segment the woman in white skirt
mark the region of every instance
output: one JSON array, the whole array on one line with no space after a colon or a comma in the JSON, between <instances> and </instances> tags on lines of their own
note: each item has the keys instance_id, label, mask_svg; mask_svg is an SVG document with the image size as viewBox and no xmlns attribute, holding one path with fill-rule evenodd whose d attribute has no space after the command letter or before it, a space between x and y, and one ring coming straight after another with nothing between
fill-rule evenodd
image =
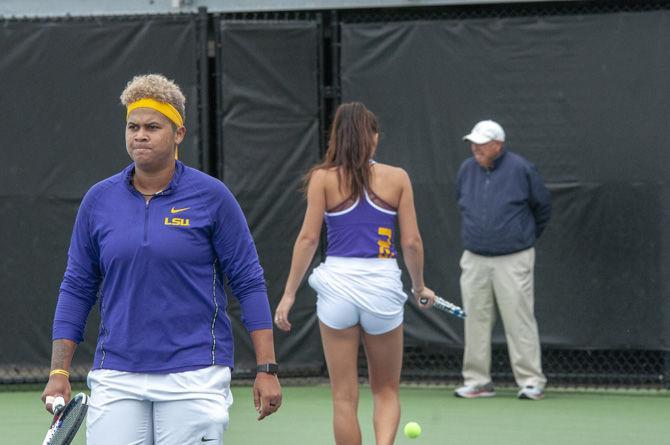
<instances>
[{"instance_id":1,"label":"woman in white skirt","mask_svg":"<svg viewBox=\"0 0 670 445\"><path fill-rule=\"evenodd\" d=\"M327 259L309 276L309 285L317 291L317 315L332 388L334 433L336 444L361 445L361 435L357 414L359 388L357 359L360 339L364 342L374 403L374 426L377 445L393 444L400 418L399 387L403 350L403 308L407 297L403 290L393 242L397 220L403 257L411 279L415 297L423 309L434 304L435 294L425 286L423 276L423 247L417 223L410 178L403 169L374 162L373 158L378 142L378 126L376 117L362 103L344 103L338 108L333 122L325 161L313 167L305 177L307 208L302 227L294 246L291 267L283 295L275 314L275 323L281 330L290 331L289 312L295 301L296 292L311 262L318 245L324 219L327 227Z\"/></svg>"}]
</instances>

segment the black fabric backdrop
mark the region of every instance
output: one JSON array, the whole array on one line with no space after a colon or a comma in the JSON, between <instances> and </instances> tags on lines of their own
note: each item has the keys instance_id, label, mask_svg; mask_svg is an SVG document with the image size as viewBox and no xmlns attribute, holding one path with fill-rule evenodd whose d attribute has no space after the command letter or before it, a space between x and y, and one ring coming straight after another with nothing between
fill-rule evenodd
<instances>
[{"instance_id":1,"label":"black fabric backdrop","mask_svg":"<svg viewBox=\"0 0 670 445\"><path fill-rule=\"evenodd\" d=\"M86 190L95 183L117 172L130 163L124 140L125 109L120 105L119 95L133 75L154 72L163 73L181 85L187 98L186 124L189 131L179 155L187 164L198 167L200 133L197 103L196 22L193 16L162 18L39 22L7 21L0 29L0 128L4 137L0 154L0 206L3 216L0 225L2 252L0 259L0 338L2 342L0 360L1 367L49 366L51 347L51 324L59 287L65 267L70 236L78 205ZM88 323L86 340L75 356L75 363L90 365L97 335L98 318L96 306Z\"/></svg>"},{"instance_id":2,"label":"black fabric backdrop","mask_svg":"<svg viewBox=\"0 0 670 445\"><path fill-rule=\"evenodd\" d=\"M457 302L460 254L460 221L455 200L455 177L460 164L469 154L469 147L461 139L479 119L494 118L507 130L509 148L535 162L552 192L554 217L537 247L536 280L536 312L543 344L567 347L669 349L668 236L668 188L663 167L670 158L666 133L670 104L670 15L667 10L655 12L545 17L527 17L385 23L343 24L342 29L342 101L361 100L380 116L382 131L378 160L405 167L413 179L420 225L426 246L426 283ZM462 326L458 320L422 313L412 304L406 313L408 343L445 341L453 346L462 345ZM504 343L501 326L496 327L494 342Z\"/></svg>"},{"instance_id":3,"label":"black fabric backdrop","mask_svg":"<svg viewBox=\"0 0 670 445\"><path fill-rule=\"evenodd\" d=\"M220 26L220 50L222 113L221 119L223 180L234 193L247 217L265 273L273 312L281 296L290 265L292 247L301 225L306 204L299 190L301 177L319 158L319 29L316 22L247 22L221 21ZM314 308L315 300L313 293L305 283L299 290L292 314L293 329L289 336L276 329L275 341L278 359L284 369L321 368L323 361ZM239 370L252 369L256 363L249 337L239 320L239 307L234 297L229 299L236 341L236 365ZM317 252L314 264L322 259Z\"/></svg>"},{"instance_id":4,"label":"black fabric backdrop","mask_svg":"<svg viewBox=\"0 0 670 445\"><path fill-rule=\"evenodd\" d=\"M551 188L555 216L537 247L536 310L543 344L551 347L670 349L668 273L670 197L662 169L669 159L666 132L670 103L670 12L649 12L379 23L344 23L341 28L341 80L343 101L361 100L380 116L382 131L378 160L405 167L413 179L419 220L426 247L426 282L457 303L460 253L459 219L454 190L456 170L469 153L461 138L478 119L494 118L507 129L509 147L535 163ZM201 168L202 131L219 132L217 160L222 178L238 198L248 218L266 274L272 308L278 303L289 268L291 251L306 206L298 190L301 175L319 159L325 141L321 140L321 26L318 21L237 22L215 19L218 93L216 129L199 128L198 22L194 16L165 17L43 21L6 21L0 29L0 127L5 135L0 153L0 196L2 248L0 259L0 368L47 366L50 352L50 327L75 213L82 196L91 185L129 164L123 141L123 110L118 103L119 94L133 74L159 71L178 81L187 95L187 138L180 152L185 163ZM277 355L285 370L323 367L312 291L303 284L293 314L294 332L276 335ZM434 311L420 312L411 300L406 309L406 343L461 347L462 322ZM239 308L232 297L230 311L235 324L238 369L248 369L255 363L248 335L239 323ZM98 319L94 315L75 362L90 365ZM498 325L494 341L504 342Z\"/></svg>"}]
</instances>

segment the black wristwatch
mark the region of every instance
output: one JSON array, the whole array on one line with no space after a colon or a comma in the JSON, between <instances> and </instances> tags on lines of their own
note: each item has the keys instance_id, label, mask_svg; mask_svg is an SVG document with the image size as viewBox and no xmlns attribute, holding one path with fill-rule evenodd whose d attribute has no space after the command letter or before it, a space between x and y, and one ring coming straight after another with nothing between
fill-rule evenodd
<instances>
[{"instance_id":1,"label":"black wristwatch","mask_svg":"<svg viewBox=\"0 0 670 445\"><path fill-rule=\"evenodd\" d=\"M276 363L266 363L262 364L258 364L256 370L257 373L262 372L275 375L278 373L279 369L279 365Z\"/></svg>"}]
</instances>

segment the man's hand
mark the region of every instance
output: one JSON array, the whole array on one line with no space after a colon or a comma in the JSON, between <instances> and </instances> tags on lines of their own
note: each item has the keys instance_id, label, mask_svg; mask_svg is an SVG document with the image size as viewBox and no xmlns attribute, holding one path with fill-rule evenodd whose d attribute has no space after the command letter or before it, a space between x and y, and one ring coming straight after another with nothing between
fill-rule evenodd
<instances>
[{"instance_id":1,"label":"man's hand","mask_svg":"<svg viewBox=\"0 0 670 445\"><path fill-rule=\"evenodd\" d=\"M261 420L277 411L281 405L282 401L282 396L280 384L276 375L263 372L257 373L253 388L253 396L255 408L259 415L257 420Z\"/></svg>"}]
</instances>

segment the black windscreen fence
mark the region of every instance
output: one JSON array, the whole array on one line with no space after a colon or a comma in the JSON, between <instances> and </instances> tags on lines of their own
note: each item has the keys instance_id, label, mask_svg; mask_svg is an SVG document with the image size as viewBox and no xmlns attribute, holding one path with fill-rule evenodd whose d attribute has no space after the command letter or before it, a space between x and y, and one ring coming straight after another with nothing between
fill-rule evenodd
<instances>
[{"instance_id":1,"label":"black windscreen fence","mask_svg":"<svg viewBox=\"0 0 670 445\"><path fill-rule=\"evenodd\" d=\"M549 17L342 25L342 101L361 100L380 115L383 136L378 158L406 168L414 180L418 212L423 235L429 242L427 250L427 280L446 295L458 295L458 260L461 252L454 184L459 164L469 155L469 146L461 139L479 119L492 118L500 122L507 131L507 146L535 163L553 193L554 217L538 246L537 281L537 314L545 345L609 348L643 346L667 350L669 345L664 314L664 256L660 241L668 236L668 225L662 211L669 203L662 164L669 155L663 141L664 126L650 123L668 114L670 87L664 76L670 71L670 33L667 27L670 11L618 16ZM505 341L499 330L496 342ZM457 335L454 346L463 340Z\"/></svg>"},{"instance_id":2,"label":"black windscreen fence","mask_svg":"<svg viewBox=\"0 0 670 445\"><path fill-rule=\"evenodd\" d=\"M301 177L320 157L320 103L319 80L320 29L317 21L245 21L224 19L219 23L220 96L221 102L220 117L222 178L237 198L247 217L265 273L271 303L274 308L282 295L284 283L288 274L293 243L299 231L306 203L300 191ZM293 312L294 328L290 335L275 330L277 356L284 370L295 372L306 369L320 371L323 361L314 307L315 297L305 284L299 290ZM229 298L236 339L236 366L239 373L255 368L256 362L249 338L239 320L239 306L234 298ZM321 259L318 253L314 261L318 263Z\"/></svg>"},{"instance_id":3,"label":"black windscreen fence","mask_svg":"<svg viewBox=\"0 0 670 445\"><path fill-rule=\"evenodd\" d=\"M363 21L355 14L345 18L341 28L341 67L342 101L361 100L380 116L382 136L377 159L405 167L413 179L422 236L426 242L426 282L446 295L459 295L460 224L455 199L455 176L462 161L471 153L462 138L479 119L495 118L507 131L507 146L536 163L553 195L553 219L537 246L536 287L536 312L544 349L601 349L613 352L599 356L600 362L618 362L627 349L669 350L667 255L663 240L667 238L668 187L661 168L668 153L659 117L668 115L670 86L664 80L670 68L670 11L579 14L481 17L476 15L440 20L385 21L383 15ZM460 368L448 351L436 355L434 348L463 345L460 321L423 313L410 304L406 313L407 344L418 351L408 365L421 375L426 369ZM647 380L662 380L667 356L659 351ZM551 378L556 365L572 356L564 352L557 355L545 352L545 366ZM510 376L502 350L493 367ZM494 344L501 346L506 342L500 322L494 332Z\"/></svg>"},{"instance_id":4,"label":"black windscreen fence","mask_svg":"<svg viewBox=\"0 0 670 445\"><path fill-rule=\"evenodd\" d=\"M0 332L3 353L0 359L0 382L44 381L49 366L51 322L76 210L86 189L129 164L123 141L124 111L117 97L132 75L158 71L178 81L187 96L187 138L179 150L185 163L217 174L237 197L247 217L264 269L273 310L281 297L306 204L300 189L302 175L323 156L331 114L338 102L362 101L380 117L381 131L377 160L405 168L412 178L418 218L426 252L426 283L459 305L460 220L455 195L456 171L470 153L462 138L479 119L492 118L505 127L509 148L536 164L552 193L553 218L537 245L535 307L543 349L544 367L552 385L615 385L664 387L670 380L669 216L670 194L662 169L669 152L664 136L670 101L670 7L652 2L567 2L539 4L216 15L212 14L3 22L0 32L0 125L9 136L0 152L3 254L0 258ZM421 311L409 300L405 312L404 380L453 382L459 380L464 333L461 320L433 311ZM326 375L312 289L303 282L292 315L292 333L274 332L277 355L285 376L318 377ZM250 376L256 361L250 340L240 322L237 300L229 295L229 309L236 336L236 377ZM98 327L97 308L89 321L86 340L77 353L75 378L83 378L91 362ZM512 382L501 322L494 329L493 378ZM312 264L323 261L323 245ZM365 374L365 358L361 353L361 373Z\"/></svg>"},{"instance_id":5,"label":"black windscreen fence","mask_svg":"<svg viewBox=\"0 0 670 445\"><path fill-rule=\"evenodd\" d=\"M0 122L5 138L0 154L0 206L5 216L0 223L2 238L2 257L0 261L0 337L2 341L0 360L0 380L21 381L44 378L48 373L51 348L51 325L59 288L64 273L71 232L79 202L89 187L121 170L131 162L126 152L124 139L125 109L121 106L119 97L126 84L134 75L155 72L163 73L180 84L188 98L186 120L189 132L181 147L180 158L188 164L199 168L200 134L197 100L198 82L195 16L43 21L8 21L0 29ZM96 306L88 322L86 340L75 353L75 375L81 376L91 365L98 328L98 310Z\"/></svg>"}]
</instances>

